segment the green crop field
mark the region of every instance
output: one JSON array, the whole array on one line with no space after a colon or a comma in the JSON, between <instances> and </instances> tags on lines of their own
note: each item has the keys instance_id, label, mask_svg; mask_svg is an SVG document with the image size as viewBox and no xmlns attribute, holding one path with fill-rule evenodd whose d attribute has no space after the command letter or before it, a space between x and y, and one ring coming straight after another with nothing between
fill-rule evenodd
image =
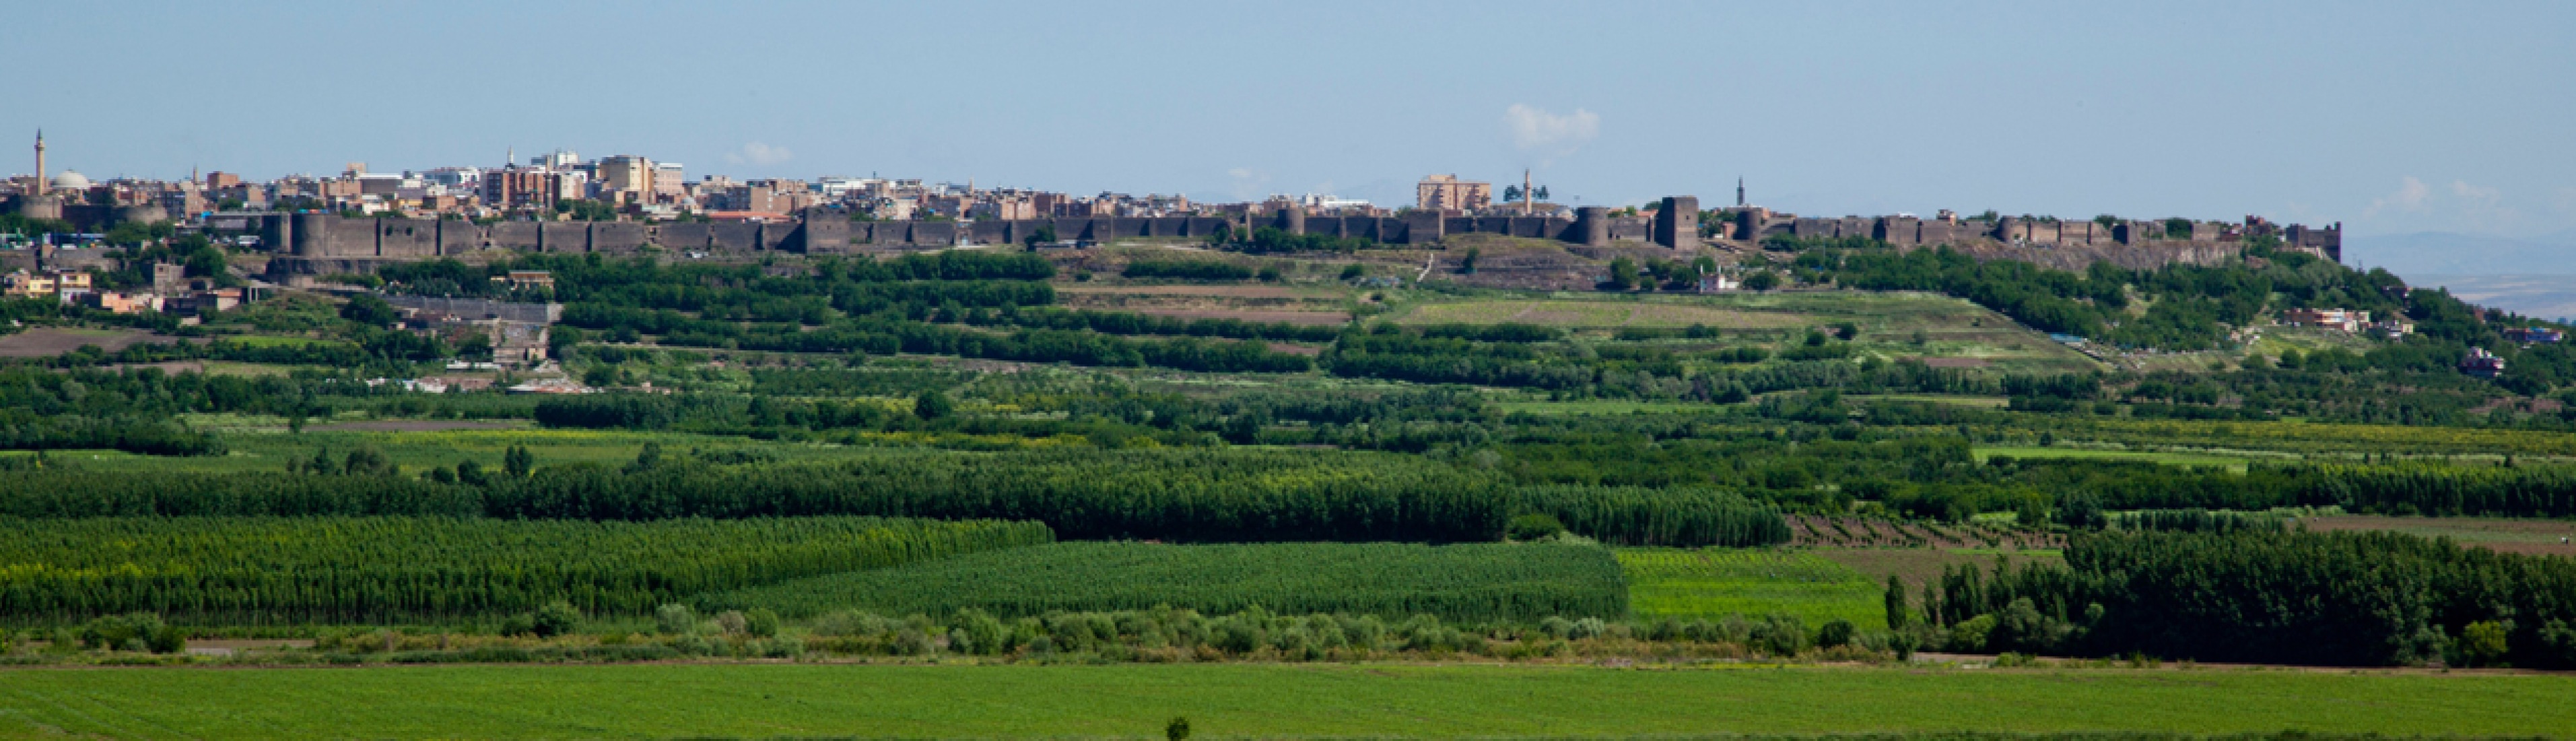
<instances>
[{"instance_id":1,"label":"green crop field","mask_svg":"<svg viewBox=\"0 0 2576 741\"><path fill-rule=\"evenodd\" d=\"M918 613L941 615L971 606L1004 616L1033 615L1052 610L1087 611L1147 609L1161 604L1222 614L1257 606L1279 613L1353 612L1400 619L1420 612L1458 620L1622 615L1626 608L1619 567L1606 550L1590 546L1543 544L1465 544L1459 545L1300 543L1227 545L1169 545L1127 542L1080 542L997 551L892 568L811 578L708 596L709 608L767 606L793 617L849 608L891 615Z\"/></svg>"},{"instance_id":2,"label":"green crop field","mask_svg":"<svg viewBox=\"0 0 2576 741\"><path fill-rule=\"evenodd\" d=\"M524 610L561 597L593 613L639 615L697 592L911 562L959 553L1048 542L1053 536L1042 524L986 521L953 522L855 517L660 520L642 523L421 517L119 517L49 521L0 518L0 615L15 620L80 620L99 613L156 610L176 619L212 623L286 623L475 617Z\"/></svg>"},{"instance_id":3,"label":"green crop field","mask_svg":"<svg viewBox=\"0 0 2576 741\"><path fill-rule=\"evenodd\" d=\"M2245 471L2250 459L2246 457L2211 454L2149 451L2109 450L2060 447L2018 447L1999 446L1975 448L1972 453L1980 463L1996 455L2024 459L2047 458L2144 460L2171 465L2223 467L2238 472Z\"/></svg>"},{"instance_id":4,"label":"green crop field","mask_svg":"<svg viewBox=\"0 0 2576 741\"><path fill-rule=\"evenodd\" d=\"M1848 567L1806 553L1744 549L1620 549L1616 556L1629 583L1632 615L1642 619L1719 619L1734 613L1756 618L1770 614L1795 615L1811 626L1841 618L1865 629L1883 629L1886 624L1879 585Z\"/></svg>"},{"instance_id":5,"label":"green crop field","mask_svg":"<svg viewBox=\"0 0 2576 741\"><path fill-rule=\"evenodd\" d=\"M2135 730L2212 734L2288 730L2396 735L2561 735L2576 729L2576 677L2220 670L1996 670L1764 669L1651 671L1554 666L1288 665L1265 664L1076 666L679 665L461 666L353 670L17 670L0 672L0 737L161 739L396 738L904 737L909 738L1160 738L1167 719L1186 716L1198 738L1367 737L1628 737L1694 734L1955 731L2045 732Z\"/></svg>"}]
</instances>

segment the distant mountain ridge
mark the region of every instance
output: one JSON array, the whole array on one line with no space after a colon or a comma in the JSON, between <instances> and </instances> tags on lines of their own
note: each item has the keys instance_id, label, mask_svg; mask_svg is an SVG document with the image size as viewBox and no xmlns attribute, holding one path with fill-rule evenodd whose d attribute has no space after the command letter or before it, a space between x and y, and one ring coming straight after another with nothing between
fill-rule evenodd
<instances>
[{"instance_id":1,"label":"distant mountain ridge","mask_svg":"<svg viewBox=\"0 0 2576 741\"><path fill-rule=\"evenodd\" d=\"M2512 238L2441 232L2422 232L2414 234L2346 237L2344 249L2345 263L2360 267L2383 267L2402 276L2423 275L2531 275L2576 274L2576 229L2531 238Z\"/></svg>"}]
</instances>

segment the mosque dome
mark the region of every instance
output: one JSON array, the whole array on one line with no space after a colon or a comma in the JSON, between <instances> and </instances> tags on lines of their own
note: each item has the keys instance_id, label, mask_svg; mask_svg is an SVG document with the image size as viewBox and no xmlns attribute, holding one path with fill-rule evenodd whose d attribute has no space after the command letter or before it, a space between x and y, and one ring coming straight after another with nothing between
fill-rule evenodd
<instances>
[{"instance_id":1,"label":"mosque dome","mask_svg":"<svg viewBox=\"0 0 2576 741\"><path fill-rule=\"evenodd\" d=\"M91 188L92 184L89 179L77 172L67 170L51 179L49 187L58 190L79 190Z\"/></svg>"}]
</instances>

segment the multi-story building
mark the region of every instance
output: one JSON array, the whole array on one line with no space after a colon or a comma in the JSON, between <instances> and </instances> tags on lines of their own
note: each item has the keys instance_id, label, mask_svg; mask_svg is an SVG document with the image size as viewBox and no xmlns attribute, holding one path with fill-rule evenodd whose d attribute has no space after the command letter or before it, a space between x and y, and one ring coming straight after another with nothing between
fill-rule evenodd
<instances>
[{"instance_id":1,"label":"multi-story building","mask_svg":"<svg viewBox=\"0 0 2576 741\"><path fill-rule=\"evenodd\" d=\"M497 209L533 208L550 210L557 200L559 191L554 185L555 174L541 169L508 168L484 171L481 199L484 204Z\"/></svg>"},{"instance_id":2,"label":"multi-story building","mask_svg":"<svg viewBox=\"0 0 2576 741\"><path fill-rule=\"evenodd\" d=\"M1491 183L1458 180L1456 175L1428 175L1417 186L1417 207L1421 209L1463 213L1476 211L1492 204Z\"/></svg>"},{"instance_id":3,"label":"multi-story building","mask_svg":"<svg viewBox=\"0 0 2576 741\"><path fill-rule=\"evenodd\" d=\"M27 298L53 296L56 292L56 281L51 275L33 274L25 270L20 270L0 277L0 293L13 298Z\"/></svg>"},{"instance_id":4,"label":"multi-story building","mask_svg":"<svg viewBox=\"0 0 2576 741\"><path fill-rule=\"evenodd\" d=\"M576 152L560 149L550 153L531 158L529 162L529 166L553 170L565 170L574 168L583 163Z\"/></svg>"},{"instance_id":5,"label":"multi-story building","mask_svg":"<svg viewBox=\"0 0 2576 741\"><path fill-rule=\"evenodd\" d=\"M651 192L654 194L654 203L669 203L679 201L687 196L684 175L684 168L680 163L666 162L659 162L654 164Z\"/></svg>"},{"instance_id":6,"label":"multi-story building","mask_svg":"<svg viewBox=\"0 0 2576 741\"><path fill-rule=\"evenodd\" d=\"M791 214L814 204L815 196L802 181L779 179L748 180L744 185L728 189L726 193L726 204L729 210L782 214Z\"/></svg>"},{"instance_id":7,"label":"multi-story building","mask_svg":"<svg viewBox=\"0 0 2576 741\"><path fill-rule=\"evenodd\" d=\"M969 210L969 214L977 219L1018 220L1038 218L1039 213L1036 209L1032 199L1024 196L1005 196L975 203Z\"/></svg>"},{"instance_id":8,"label":"multi-story building","mask_svg":"<svg viewBox=\"0 0 2576 741\"><path fill-rule=\"evenodd\" d=\"M597 160L595 169L600 199L615 202L648 203L652 201L658 169L652 161L643 157L631 155L616 155Z\"/></svg>"}]
</instances>

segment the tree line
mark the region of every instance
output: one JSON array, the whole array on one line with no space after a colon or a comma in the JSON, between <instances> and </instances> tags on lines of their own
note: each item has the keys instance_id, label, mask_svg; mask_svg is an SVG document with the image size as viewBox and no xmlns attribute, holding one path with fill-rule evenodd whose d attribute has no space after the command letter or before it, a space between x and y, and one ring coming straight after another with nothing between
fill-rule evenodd
<instances>
[{"instance_id":1,"label":"tree line","mask_svg":"<svg viewBox=\"0 0 2576 741\"><path fill-rule=\"evenodd\" d=\"M67 520L0 520L0 613L13 623L75 621L99 615L145 612L202 623L288 624L477 618L523 611L560 599L594 614L638 615L697 594L974 552L1053 542L1052 533L1036 523L985 521L948 523L856 517L673 519L646 522L318 516L314 517L120 517Z\"/></svg>"},{"instance_id":2,"label":"tree line","mask_svg":"<svg viewBox=\"0 0 2576 741\"><path fill-rule=\"evenodd\" d=\"M1996 567L1990 574L1955 566L1911 603L1891 583L1892 618L1918 611L1953 647L2089 655L2133 654L2217 661L2366 666L2444 663L2554 668L2576 666L2576 562L2561 558L2501 553L2393 532L2282 533L2236 530L2216 533L2114 532L2076 537L2065 550L2066 566Z\"/></svg>"},{"instance_id":3,"label":"tree line","mask_svg":"<svg viewBox=\"0 0 2576 741\"><path fill-rule=\"evenodd\" d=\"M1212 542L1301 540L1463 542L1499 540L1508 517L1526 513L1550 513L1581 534L1610 541L1680 545L1760 545L1783 540L1776 511L1719 492L1645 489L1604 492L1597 499L1571 488L1523 489L1491 473L1384 455L1200 449L1152 451L1042 451L889 455L831 464L719 464L648 453L629 465L507 463L495 470L468 459L455 467L402 476L380 460L298 467L294 475L67 469L0 471L0 515L42 519L117 516L221 516L396 515L641 521L692 517L731 518L854 515L1040 521L1067 538Z\"/></svg>"}]
</instances>

